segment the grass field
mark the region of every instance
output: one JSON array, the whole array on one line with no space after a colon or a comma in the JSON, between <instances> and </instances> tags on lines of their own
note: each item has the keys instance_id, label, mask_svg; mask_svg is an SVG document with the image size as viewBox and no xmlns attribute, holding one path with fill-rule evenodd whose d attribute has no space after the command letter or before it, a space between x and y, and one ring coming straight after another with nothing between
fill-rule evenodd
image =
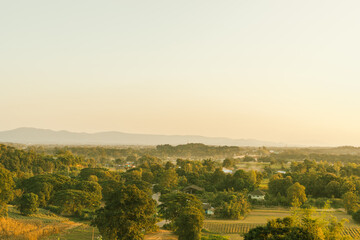
<instances>
[{"instance_id":1,"label":"grass field","mask_svg":"<svg viewBox=\"0 0 360 240\"><path fill-rule=\"evenodd\" d=\"M48 237L41 239L52 240L89 240L96 239L100 235L97 229L97 228L92 227L87 224L82 224L82 225L74 227L75 228L70 228L60 233L52 235Z\"/></svg>"},{"instance_id":2,"label":"grass field","mask_svg":"<svg viewBox=\"0 0 360 240\"><path fill-rule=\"evenodd\" d=\"M29 216L22 216L14 206L9 205L8 208L9 212L8 213L9 217L5 219L0 219L0 239L34 240L40 239L63 240L81 240L92 239L93 228L86 223L74 221L68 218L59 216L49 211L40 208L38 212ZM94 230L94 236L96 237L99 235L96 227Z\"/></svg>"}]
</instances>

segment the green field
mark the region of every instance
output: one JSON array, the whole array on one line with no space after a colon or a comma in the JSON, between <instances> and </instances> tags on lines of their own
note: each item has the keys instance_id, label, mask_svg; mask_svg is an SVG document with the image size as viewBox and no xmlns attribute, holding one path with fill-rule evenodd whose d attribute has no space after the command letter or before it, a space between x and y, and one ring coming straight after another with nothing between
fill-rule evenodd
<instances>
[{"instance_id":1,"label":"green field","mask_svg":"<svg viewBox=\"0 0 360 240\"><path fill-rule=\"evenodd\" d=\"M65 230L65 231L51 236L43 239L50 240L86 240L97 239L98 235L99 237L100 235L97 229L97 228L92 227L87 224L81 224L83 225L79 226Z\"/></svg>"}]
</instances>

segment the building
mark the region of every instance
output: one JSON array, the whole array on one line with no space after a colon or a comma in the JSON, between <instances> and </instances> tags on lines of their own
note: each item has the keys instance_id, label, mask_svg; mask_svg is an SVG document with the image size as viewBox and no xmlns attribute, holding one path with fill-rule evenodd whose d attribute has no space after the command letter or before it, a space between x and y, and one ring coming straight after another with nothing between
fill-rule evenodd
<instances>
[{"instance_id":1,"label":"building","mask_svg":"<svg viewBox=\"0 0 360 240\"><path fill-rule=\"evenodd\" d=\"M249 193L249 197L254 200L265 200L265 197L266 193L260 190L254 190L253 192Z\"/></svg>"},{"instance_id":2,"label":"building","mask_svg":"<svg viewBox=\"0 0 360 240\"><path fill-rule=\"evenodd\" d=\"M203 205L203 209L204 209L206 215L214 215L215 209L210 205L212 204L206 203L201 204Z\"/></svg>"}]
</instances>

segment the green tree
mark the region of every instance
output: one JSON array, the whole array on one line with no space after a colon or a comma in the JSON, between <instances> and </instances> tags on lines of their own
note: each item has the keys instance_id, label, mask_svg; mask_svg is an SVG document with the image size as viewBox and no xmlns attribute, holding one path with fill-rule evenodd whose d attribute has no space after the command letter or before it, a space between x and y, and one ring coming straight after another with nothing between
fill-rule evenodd
<instances>
[{"instance_id":1,"label":"green tree","mask_svg":"<svg viewBox=\"0 0 360 240\"><path fill-rule=\"evenodd\" d=\"M36 194L32 193L25 193L20 199L18 204L18 208L21 214L27 216L37 212L38 204L38 197Z\"/></svg>"},{"instance_id":2,"label":"green tree","mask_svg":"<svg viewBox=\"0 0 360 240\"><path fill-rule=\"evenodd\" d=\"M232 191L228 192L224 192L223 194L219 195L217 200L216 201L220 200L219 207L216 208L215 213L218 216L222 218L233 219L240 219L244 217L250 210L250 205L245 194L236 192L230 192ZM215 205L217 205L216 202Z\"/></svg>"},{"instance_id":3,"label":"green tree","mask_svg":"<svg viewBox=\"0 0 360 240\"><path fill-rule=\"evenodd\" d=\"M285 178L284 179L281 175L277 174L277 175L272 176L268 184L269 192L271 195L275 196L279 194L283 195L281 196L286 196L287 190L293 183L292 179L289 175Z\"/></svg>"},{"instance_id":4,"label":"green tree","mask_svg":"<svg viewBox=\"0 0 360 240\"><path fill-rule=\"evenodd\" d=\"M170 168L172 169L165 170L163 174L160 176L159 180L159 184L162 189L172 190L173 189L177 187L178 183L178 176L175 170L176 169Z\"/></svg>"},{"instance_id":5,"label":"green tree","mask_svg":"<svg viewBox=\"0 0 360 240\"><path fill-rule=\"evenodd\" d=\"M343 195L343 201L345 210L350 214L351 214L359 210L360 208L360 200L359 196L352 192L348 192Z\"/></svg>"},{"instance_id":6,"label":"green tree","mask_svg":"<svg viewBox=\"0 0 360 240\"><path fill-rule=\"evenodd\" d=\"M202 204L201 202L195 195L178 192L177 192L166 194L161 196L159 201L163 203L159 206L159 212L163 218L164 218L171 221L175 221L176 218L179 217L184 208L189 207L193 207L198 209L202 209Z\"/></svg>"},{"instance_id":7,"label":"green tree","mask_svg":"<svg viewBox=\"0 0 360 240\"><path fill-rule=\"evenodd\" d=\"M71 189L66 189L68 190L63 190L56 192L52 200L53 204L60 207L60 210L62 214L69 215L80 215L81 211L86 208L89 209L93 209L97 208L100 204L99 198L95 195L84 191Z\"/></svg>"},{"instance_id":8,"label":"green tree","mask_svg":"<svg viewBox=\"0 0 360 240\"><path fill-rule=\"evenodd\" d=\"M300 184L297 182L291 186L287 189L287 197L290 204L299 203L300 205L306 202L307 198L305 192L305 187Z\"/></svg>"},{"instance_id":9,"label":"green tree","mask_svg":"<svg viewBox=\"0 0 360 240\"><path fill-rule=\"evenodd\" d=\"M222 165L224 166L222 167L229 168L233 167L234 163L232 159L228 159L228 158L224 160Z\"/></svg>"},{"instance_id":10,"label":"green tree","mask_svg":"<svg viewBox=\"0 0 360 240\"><path fill-rule=\"evenodd\" d=\"M201 236L201 230L203 225L204 217L203 210L192 206L190 206L183 209L178 217L175 219L176 233L180 237L177 239L182 240L200 240Z\"/></svg>"},{"instance_id":11,"label":"green tree","mask_svg":"<svg viewBox=\"0 0 360 240\"><path fill-rule=\"evenodd\" d=\"M3 216L7 216L7 203L12 200L13 196L13 190L14 182L10 172L4 168L0 167L0 217Z\"/></svg>"},{"instance_id":12,"label":"green tree","mask_svg":"<svg viewBox=\"0 0 360 240\"><path fill-rule=\"evenodd\" d=\"M270 220L265 227L257 227L252 229L247 233L245 234L244 239L245 240L290 240L300 239L305 240L321 240L316 237L304 228L296 226L291 218L278 219L275 220Z\"/></svg>"},{"instance_id":13,"label":"green tree","mask_svg":"<svg viewBox=\"0 0 360 240\"><path fill-rule=\"evenodd\" d=\"M352 239L347 236L344 236L341 234L344 228L344 221L338 222L335 217L329 219L329 216L317 217L314 216L311 211L307 210L302 210L301 212L297 212L298 215L294 215L281 219L270 220L265 227L257 227L252 229L245 235L244 240L256 240L260 239L265 240L293 240L297 239L306 240L339 240Z\"/></svg>"},{"instance_id":14,"label":"green tree","mask_svg":"<svg viewBox=\"0 0 360 240\"><path fill-rule=\"evenodd\" d=\"M96 211L97 215L92 224L96 226L105 240L142 240L146 231L154 229L156 220L154 216L155 212L155 201L147 194L139 189L134 185L129 186L123 186L113 193L111 197L107 199L105 207Z\"/></svg>"},{"instance_id":15,"label":"green tree","mask_svg":"<svg viewBox=\"0 0 360 240\"><path fill-rule=\"evenodd\" d=\"M352 217L355 222L360 223L360 210L358 210L352 214Z\"/></svg>"}]
</instances>

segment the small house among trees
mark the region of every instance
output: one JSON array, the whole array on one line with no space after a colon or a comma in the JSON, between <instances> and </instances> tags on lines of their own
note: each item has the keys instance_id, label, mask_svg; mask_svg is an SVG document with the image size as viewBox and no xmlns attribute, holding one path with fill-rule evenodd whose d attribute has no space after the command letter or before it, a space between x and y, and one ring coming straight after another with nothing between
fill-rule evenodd
<instances>
[{"instance_id":1,"label":"small house among trees","mask_svg":"<svg viewBox=\"0 0 360 240\"><path fill-rule=\"evenodd\" d=\"M195 185L191 185L186 187L183 189L183 192L191 194L205 191L205 189Z\"/></svg>"},{"instance_id":2,"label":"small house among trees","mask_svg":"<svg viewBox=\"0 0 360 240\"><path fill-rule=\"evenodd\" d=\"M259 190L255 190L250 193L249 192L249 197L253 200L265 200L265 197L266 193L258 189Z\"/></svg>"},{"instance_id":3,"label":"small house among trees","mask_svg":"<svg viewBox=\"0 0 360 240\"><path fill-rule=\"evenodd\" d=\"M210 205L212 204L206 203L202 203L202 205L206 215L214 215L215 209Z\"/></svg>"}]
</instances>

